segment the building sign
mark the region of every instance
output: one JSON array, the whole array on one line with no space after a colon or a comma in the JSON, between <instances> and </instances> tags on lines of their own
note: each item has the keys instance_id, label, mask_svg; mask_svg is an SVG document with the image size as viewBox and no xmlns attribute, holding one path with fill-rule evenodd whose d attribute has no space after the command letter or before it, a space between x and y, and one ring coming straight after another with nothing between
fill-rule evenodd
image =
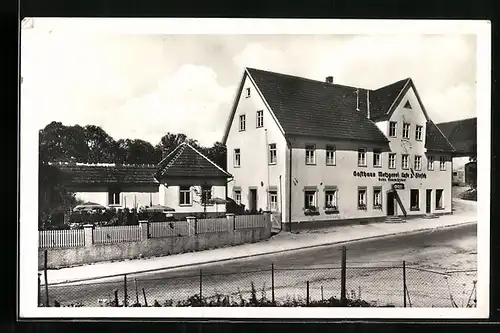
<instances>
[{"instance_id":1,"label":"building sign","mask_svg":"<svg viewBox=\"0 0 500 333\"><path fill-rule=\"evenodd\" d=\"M405 187L404 183L394 183L392 186L393 189L396 190L401 190L405 188Z\"/></svg>"},{"instance_id":2,"label":"building sign","mask_svg":"<svg viewBox=\"0 0 500 333\"><path fill-rule=\"evenodd\" d=\"M375 172L357 171L353 171L353 176L360 178L378 178L378 181L400 182L404 182L407 179L414 179L412 178L421 179L426 179L426 173L404 172L381 172L383 171Z\"/></svg>"}]
</instances>

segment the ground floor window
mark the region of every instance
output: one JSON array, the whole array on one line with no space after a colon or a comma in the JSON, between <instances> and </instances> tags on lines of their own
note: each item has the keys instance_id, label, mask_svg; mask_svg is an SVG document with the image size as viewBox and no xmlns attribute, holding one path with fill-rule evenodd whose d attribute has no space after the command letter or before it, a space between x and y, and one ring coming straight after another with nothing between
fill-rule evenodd
<instances>
[{"instance_id":1,"label":"ground floor window","mask_svg":"<svg viewBox=\"0 0 500 333\"><path fill-rule=\"evenodd\" d=\"M310 210L316 210L316 190L305 190L304 203L304 208Z\"/></svg>"},{"instance_id":2,"label":"ground floor window","mask_svg":"<svg viewBox=\"0 0 500 333\"><path fill-rule=\"evenodd\" d=\"M108 194L108 205L119 205L121 204L120 199L120 192L118 191L110 191Z\"/></svg>"},{"instance_id":3,"label":"ground floor window","mask_svg":"<svg viewBox=\"0 0 500 333\"><path fill-rule=\"evenodd\" d=\"M237 205L241 205L241 190L234 190L234 199Z\"/></svg>"},{"instance_id":4,"label":"ground floor window","mask_svg":"<svg viewBox=\"0 0 500 333\"><path fill-rule=\"evenodd\" d=\"M374 209L382 209L382 188L380 187L374 187L373 192L373 201Z\"/></svg>"},{"instance_id":5,"label":"ground floor window","mask_svg":"<svg viewBox=\"0 0 500 333\"><path fill-rule=\"evenodd\" d=\"M359 210L366 210L367 204L367 191L366 187L359 187L358 190L358 199L357 206Z\"/></svg>"},{"instance_id":6,"label":"ground floor window","mask_svg":"<svg viewBox=\"0 0 500 333\"><path fill-rule=\"evenodd\" d=\"M270 210L273 211L278 211L278 202L277 197L278 199L277 192L278 191L271 191L269 192L270 202Z\"/></svg>"},{"instance_id":7,"label":"ground floor window","mask_svg":"<svg viewBox=\"0 0 500 333\"><path fill-rule=\"evenodd\" d=\"M201 199L203 204L208 204L212 197L212 187L210 186L203 186L202 188Z\"/></svg>"},{"instance_id":8,"label":"ground floor window","mask_svg":"<svg viewBox=\"0 0 500 333\"><path fill-rule=\"evenodd\" d=\"M191 205L191 191L189 186L182 186L180 187L179 204L182 205Z\"/></svg>"},{"instance_id":9,"label":"ground floor window","mask_svg":"<svg viewBox=\"0 0 500 333\"><path fill-rule=\"evenodd\" d=\"M410 209L413 210L419 210L419 190L417 189L411 189L410 192Z\"/></svg>"},{"instance_id":10,"label":"ground floor window","mask_svg":"<svg viewBox=\"0 0 500 333\"><path fill-rule=\"evenodd\" d=\"M337 196L337 190L335 189L330 189L325 191L325 208L327 209L331 209L335 210L338 209Z\"/></svg>"},{"instance_id":11,"label":"ground floor window","mask_svg":"<svg viewBox=\"0 0 500 333\"><path fill-rule=\"evenodd\" d=\"M441 189L437 189L436 192L436 209L443 209L443 190Z\"/></svg>"}]
</instances>

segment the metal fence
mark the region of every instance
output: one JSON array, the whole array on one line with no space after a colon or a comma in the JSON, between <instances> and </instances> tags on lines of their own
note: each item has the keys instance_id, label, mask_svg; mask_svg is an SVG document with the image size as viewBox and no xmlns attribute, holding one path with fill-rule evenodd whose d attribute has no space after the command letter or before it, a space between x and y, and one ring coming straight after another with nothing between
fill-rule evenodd
<instances>
[{"instance_id":1,"label":"metal fence","mask_svg":"<svg viewBox=\"0 0 500 333\"><path fill-rule=\"evenodd\" d=\"M43 231L39 231L39 248L58 248L77 247L85 245L85 237L84 230L47 230Z\"/></svg>"},{"instance_id":2,"label":"metal fence","mask_svg":"<svg viewBox=\"0 0 500 333\"><path fill-rule=\"evenodd\" d=\"M175 221L171 222L150 222L149 229L150 237L153 238L171 237L188 236L189 234L189 226L187 221Z\"/></svg>"},{"instance_id":3,"label":"metal fence","mask_svg":"<svg viewBox=\"0 0 500 333\"><path fill-rule=\"evenodd\" d=\"M374 263L362 265L345 265L290 267L271 264L257 269L244 271L222 267L179 271L167 270L106 277L105 278L44 286L39 279L39 306L84 306L88 307L109 306L308 306L437 307L476 307L476 270L462 271L450 271L425 268L402 262L398 264Z\"/></svg>"},{"instance_id":4,"label":"metal fence","mask_svg":"<svg viewBox=\"0 0 500 333\"><path fill-rule=\"evenodd\" d=\"M109 243L126 242L141 241L141 234L139 226L134 225L132 226L121 226L99 227L95 228L94 233L94 243L97 244Z\"/></svg>"}]
</instances>

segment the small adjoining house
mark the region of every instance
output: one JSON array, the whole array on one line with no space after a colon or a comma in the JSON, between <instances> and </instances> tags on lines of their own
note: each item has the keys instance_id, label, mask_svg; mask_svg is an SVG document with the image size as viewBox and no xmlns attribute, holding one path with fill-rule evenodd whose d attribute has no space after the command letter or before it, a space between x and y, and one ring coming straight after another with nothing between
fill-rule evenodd
<instances>
[{"instance_id":1,"label":"small adjoining house","mask_svg":"<svg viewBox=\"0 0 500 333\"><path fill-rule=\"evenodd\" d=\"M457 185L466 183L465 184L473 186L476 185L477 180L476 167L476 161L470 161L471 158L477 156L477 117L436 124L454 147L455 151L453 154L453 163L454 169L453 171L454 181Z\"/></svg>"},{"instance_id":2,"label":"small adjoining house","mask_svg":"<svg viewBox=\"0 0 500 333\"><path fill-rule=\"evenodd\" d=\"M398 216L413 216L452 212L452 155L454 148L428 115L412 80L408 78L377 89L369 89L335 84L332 75L321 81L251 68L245 68L227 124L223 142L227 148L227 170L235 177L228 185L228 195L251 210L260 209L280 212L286 228L296 223L322 222L351 219L384 220L397 220Z\"/></svg>"},{"instance_id":3,"label":"small adjoining house","mask_svg":"<svg viewBox=\"0 0 500 333\"><path fill-rule=\"evenodd\" d=\"M75 193L76 198L84 202L88 201L117 209L128 208L138 208L142 206L162 205L175 209L174 216L178 217L196 213L223 213L227 210L224 204L212 204L208 200L217 198L226 200L226 184L231 175L222 169L200 152L187 143L182 143L168 155L157 165L77 164L54 164L62 173L63 185L70 191Z\"/></svg>"}]
</instances>

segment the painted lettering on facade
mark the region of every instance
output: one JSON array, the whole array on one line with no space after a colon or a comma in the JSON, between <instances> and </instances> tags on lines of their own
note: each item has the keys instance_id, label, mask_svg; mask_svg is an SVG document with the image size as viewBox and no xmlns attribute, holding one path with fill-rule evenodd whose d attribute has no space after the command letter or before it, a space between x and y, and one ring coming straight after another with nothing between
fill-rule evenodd
<instances>
[{"instance_id":1,"label":"painted lettering on facade","mask_svg":"<svg viewBox=\"0 0 500 333\"><path fill-rule=\"evenodd\" d=\"M376 178L380 181L401 182L406 181L406 179L414 179L412 178L421 179L426 179L427 177L425 173L405 172L381 172L383 171L375 172L357 171L353 171L353 176L360 178Z\"/></svg>"}]
</instances>

